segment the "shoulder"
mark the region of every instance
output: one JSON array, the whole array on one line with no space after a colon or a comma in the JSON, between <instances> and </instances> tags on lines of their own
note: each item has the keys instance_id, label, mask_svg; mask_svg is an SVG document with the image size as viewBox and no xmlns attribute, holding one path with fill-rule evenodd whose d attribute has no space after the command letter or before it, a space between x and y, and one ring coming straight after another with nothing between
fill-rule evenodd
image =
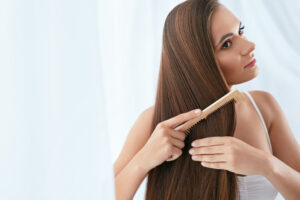
<instances>
[{"instance_id":1,"label":"shoulder","mask_svg":"<svg viewBox=\"0 0 300 200\"><path fill-rule=\"evenodd\" d=\"M249 91L257 103L260 107L259 109L263 110L268 115L267 117L270 122L269 132L271 140L273 151L274 156L275 156L285 163L299 172L300 172L300 150L299 145L296 139L293 134L286 117L281 107L275 98L270 93L263 91Z\"/></svg>"},{"instance_id":2,"label":"shoulder","mask_svg":"<svg viewBox=\"0 0 300 200\"><path fill-rule=\"evenodd\" d=\"M151 133L152 123L154 111L154 106L150 106L141 112L138 116L131 129L129 133L129 137L136 137L140 139L147 137L149 137ZM132 136L133 135L135 136Z\"/></svg>"},{"instance_id":3,"label":"shoulder","mask_svg":"<svg viewBox=\"0 0 300 200\"><path fill-rule=\"evenodd\" d=\"M276 103L276 100L272 94L266 91L260 90L252 90L254 91L249 91L249 92L254 99L255 101L256 99L257 103L262 104L267 104L264 106L267 106Z\"/></svg>"},{"instance_id":4,"label":"shoulder","mask_svg":"<svg viewBox=\"0 0 300 200\"><path fill-rule=\"evenodd\" d=\"M249 92L260 106L263 107L261 108L269 111L267 112L273 112L279 109L280 107L277 101L274 96L270 93L266 91L258 90L252 90L254 91L249 91Z\"/></svg>"},{"instance_id":5,"label":"shoulder","mask_svg":"<svg viewBox=\"0 0 300 200\"><path fill-rule=\"evenodd\" d=\"M149 106L151 107L146 108L140 115L139 117L140 121L149 123L150 121L151 123L154 113L154 106Z\"/></svg>"},{"instance_id":6,"label":"shoulder","mask_svg":"<svg viewBox=\"0 0 300 200\"><path fill-rule=\"evenodd\" d=\"M153 115L154 111L154 105L151 106L145 109L142 113L142 114L147 116L152 115Z\"/></svg>"},{"instance_id":7,"label":"shoulder","mask_svg":"<svg viewBox=\"0 0 300 200\"><path fill-rule=\"evenodd\" d=\"M269 131L271 126L272 125L274 113L280 109L278 102L276 100L272 94L266 91L260 90L252 90L254 91L249 91L250 94L253 98L258 107L262 114L266 124L266 125Z\"/></svg>"}]
</instances>

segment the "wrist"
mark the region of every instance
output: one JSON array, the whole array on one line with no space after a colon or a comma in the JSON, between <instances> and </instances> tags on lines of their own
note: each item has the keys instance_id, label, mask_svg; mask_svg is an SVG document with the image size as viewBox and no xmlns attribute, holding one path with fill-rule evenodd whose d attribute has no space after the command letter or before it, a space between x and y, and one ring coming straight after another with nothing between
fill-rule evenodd
<instances>
[{"instance_id":1,"label":"wrist","mask_svg":"<svg viewBox=\"0 0 300 200\"><path fill-rule=\"evenodd\" d=\"M275 161L276 163L276 158L271 154L265 153L265 159L264 159L265 161L263 165L262 175L266 177L267 178L273 176L274 172L275 174L276 169L275 168L276 166Z\"/></svg>"},{"instance_id":2,"label":"wrist","mask_svg":"<svg viewBox=\"0 0 300 200\"><path fill-rule=\"evenodd\" d=\"M146 174L153 168L149 165L149 164L145 158L146 158L146 156L143 151L143 149L141 149L136 155L133 159L133 164L137 170L138 170Z\"/></svg>"}]
</instances>

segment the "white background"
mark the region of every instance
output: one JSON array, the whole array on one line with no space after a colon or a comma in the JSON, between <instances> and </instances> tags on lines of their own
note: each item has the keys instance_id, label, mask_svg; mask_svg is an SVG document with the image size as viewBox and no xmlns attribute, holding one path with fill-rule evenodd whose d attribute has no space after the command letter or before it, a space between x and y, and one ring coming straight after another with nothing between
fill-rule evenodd
<instances>
[{"instance_id":1,"label":"white background","mask_svg":"<svg viewBox=\"0 0 300 200\"><path fill-rule=\"evenodd\" d=\"M117 0L74 0L26 0L0 0L0 167L0 199L9 200L114 199L112 164L120 152L129 130L141 112L154 103L161 50L163 24L166 17L173 7L183 1ZM282 1L260 0L223 0L224 4L243 21L248 39L256 43L255 53L260 72L257 78L236 87L245 90L264 90L270 92L277 100L285 113L296 139L300 142L299 107L300 65L300 32L299 17L300 1L288 0ZM136 194L135 199L143 199L146 179Z\"/></svg>"},{"instance_id":2,"label":"white background","mask_svg":"<svg viewBox=\"0 0 300 200\"><path fill-rule=\"evenodd\" d=\"M114 199L113 177L106 122L104 98L100 57L100 46L98 24L98 8L99 2L82 0L53 0L49 1L31 0L0 0L0 89L1 93L0 104L0 200L85 200Z\"/></svg>"}]
</instances>

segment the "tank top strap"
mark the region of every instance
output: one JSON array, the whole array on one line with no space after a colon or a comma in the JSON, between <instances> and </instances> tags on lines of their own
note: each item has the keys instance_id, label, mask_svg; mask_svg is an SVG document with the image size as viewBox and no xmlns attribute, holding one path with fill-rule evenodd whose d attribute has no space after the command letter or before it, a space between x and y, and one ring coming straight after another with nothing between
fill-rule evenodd
<instances>
[{"instance_id":1,"label":"tank top strap","mask_svg":"<svg viewBox=\"0 0 300 200\"><path fill-rule=\"evenodd\" d=\"M265 130L265 132L267 136L268 141L270 146L271 151L273 154L272 147L269 135L268 130L265 123L264 119L260 111L253 98L249 93L248 91L244 91L247 95L252 103L259 116L260 120L261 119L263 126Z\"/></svg>"}]
</instances>

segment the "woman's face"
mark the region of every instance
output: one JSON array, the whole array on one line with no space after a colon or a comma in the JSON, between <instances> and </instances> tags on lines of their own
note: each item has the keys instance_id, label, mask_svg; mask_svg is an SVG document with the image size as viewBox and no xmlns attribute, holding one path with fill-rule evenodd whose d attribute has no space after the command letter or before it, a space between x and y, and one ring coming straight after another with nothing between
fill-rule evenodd
<instances>
[{"instance_id":1,"label":"woman's face","mask_svg":"<svg viewBox=\"0 0 300 200\"><path fill-rule=\"evenodd\" d=\"M258 68L256 64L251 67L245 67L248 63L254 59L254 55L255 43L248 41L243 32L243 26L239 20L227 9L223 6L219 6L213 14L211 21L211 30L214 47L215 51L215 55L218 63L226 79L229 86L230 87L235 84L243 83L252 79L257 76L258 72Z\"/></svg>"}]
</instances>

